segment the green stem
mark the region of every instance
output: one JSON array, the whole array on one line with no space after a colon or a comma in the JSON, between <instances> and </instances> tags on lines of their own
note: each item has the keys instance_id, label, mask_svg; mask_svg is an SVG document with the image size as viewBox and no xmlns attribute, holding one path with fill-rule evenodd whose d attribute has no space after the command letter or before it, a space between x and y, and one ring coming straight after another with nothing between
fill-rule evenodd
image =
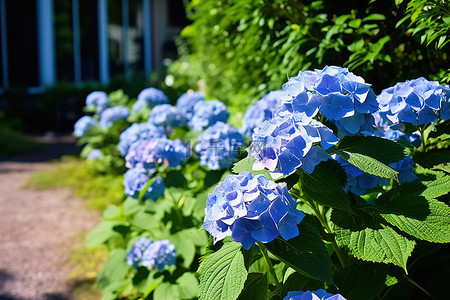
<instances>
[{"instance_id":1,"label":"green stem","mask_svg":"<svg viewBox=\"0 0 450 300\"><path fill-rule=\"evenodd\" d=\"M421 286L416 282L409 277L410 276L404 275L408 282L409 282L418 288L426 294L432 299L435 300L435 298Z\"/></svg>"},{"instance_id":2,"label":"green stem","mask_svg":"<svg viewBox=\"0 0 450 300\"><path fill-rule=\"evenodd\" d=\"M425 128L421 126L420 128L419 126L419 130L421 138L421 149L422 147L421 151L423 152L426 152L426 143Z\"/></svg>"},{"instance_id":3,"label":"green stem","mask_svg":"<svg viewBox=\"0 0 450 300\"><path fill-rule=\"evenodd\" d=\"M263 243L259 242L257 242L258 246L259 246L264 257L268 265L270 274L273 278L278 289L281 290L282 287L280 282L279 282L277 277L271 260L268 254L267 249Z\"/></svg>"}]
</instances>

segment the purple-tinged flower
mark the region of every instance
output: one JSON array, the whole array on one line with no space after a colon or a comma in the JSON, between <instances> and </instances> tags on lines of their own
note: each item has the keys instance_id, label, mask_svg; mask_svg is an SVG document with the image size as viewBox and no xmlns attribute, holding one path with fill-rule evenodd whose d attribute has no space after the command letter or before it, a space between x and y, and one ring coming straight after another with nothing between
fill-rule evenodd
<instances>
[{"instance_id":1,"label":"purple-tinged flower","mask_svg":"<svg viewBox=\"0 0 450 300\"><path fill-rule=\"evenodd\" d=\"M116 107L105 108L107 109L103 110L100 116L100 125L106 128L110 127L117 121L126 119L129 115L129 110L127 107L123 106L114 106Z\"/></svg>"},{"instance_id":2,"label":"purple-tinged flower","mask_svg":"<svg viewBox=\"0 0 450 300\"><path fill-rule=\"evenodd\" d=\"M183 115L187 120L191 119L194 113L194 106L199 102L200 102L204 101L205 97L203 93L199 92L194 92L188 91L180 96L177 101L177 108L179 111L179 113Z\"/></svg>"},{"instance_id":3,"label":"purple-tinged flower","mask_svg":"<svg viewBox=\"0 0 450 300\"><path fill-rule=\"evenodd\" d=\"M152 108L148 122L156 125L157 126L161 126L165 127L168 132L171 132L174 128L187 124L187 118L182 114L180 112L176 107L169 104L160 104L162 105L157 105Z\"/></svg>"},{"instance_id":4,"label":"purple-tinged flower","mask_svg":"<svg viewBox=\"0 0 450 300\"><path fill-rule=\"evenodd\" d=\"M410 156L406 156L405 158L397 162L389 164L390 167L397 171L398 171L398 179L400 183L408 183L413 181L417 179L418 177L414 174L413 169L415 163L411 158Z\"/></svg>"},{"instance_id":5,"label":"purple-tinged flower","mask_svg":"<svg viewBox=\"0 0 450 300\"><path fill-rule=\"evenodd\" d=\"M347 300L342 295L338 294L333 295L333 294L328 293L324 290L323 289L319 289L313 292L309 291L304 292L302 291L294 291L288 292L287 296L282 300Z\"/></svg>"},{"instance_id":6,"label":"purple-tinged flower","mask_svg":"<svg viewBox=\"0 0 450 300\"><path fill-rule=\"evenodd\" d=\"M229 168L234 162L237 156L239 149L243 146L244 142L243 136L238 130L238 129L222 122L218 122L208 128L198 137L198 143L195 149L200 160L200 164L207 167L212 170Z\"/></svg>"},{"instance_id":7,"label":"purple-tinged flower","mask_svg":"<svg viewBox=\"0 0 450 300\"><path fill-rule=\"evenodd\" d=\"M97 113L98 113L102 112L105 108L111 105L110 99L109 99L107 94L105 92L101 91L95 91L87 95L86 100L86 106L91 107L89 106L95 107Z\"/></svg>"},{"instance_id":8,"label":"purple-tinged flower","mask_svg":"<svg viewBox=\"0 0 450 300\"><path fill-rule=\"evenodd\" d=\"M149 176L157 172L156 167L154 163L148 163L145 161L144 154L145 149L149 142L149 139L139 139L131 144L129 148L128 152L125 158L126 162L125 161L125 166L130 169L133 168L142 168L146 169Z\"/></svg>"},{"instance_id":9,"label":"purple-tinged flower","mask_svg":"<svg viewBox=\"0 0 450 300\"><path fill-rule=\"evenodd\" d=\"M207 127L214 125L217 122L223 122L225 123L228 119L229 115L226 109L226 105L224 103L217 100L213 100L211 101L202 101L195 104L194 108L194 112L192 118L189 122L190 128L196 131L200 131Z\"/></svg>"},{"instance_id":10,"label":"purple-tinged flower","mask_svg":"<svg viewBox=\"0 0 450 300\"><path fill-rule=\"evenodd\" d=\"M450 87L441 85L436 81L429 81L422 77L416 79L398 83L394 86L383 90L378 97L378 101L380 105L380 110L374 113L376 123L376 127L380 130L384 131L391 127L400 123L410 123L417 126L436 122L440 118L444 120L448 120L449 110L448 104L450 96Z\"/></svg>"},{"instance_id":11,"label":"purple-tinged flower","mask_svg":"<svg viewBox=\"0 0 450 300\"><path fill-rule=\"evenodd\" d=\"M325 150L336 144L339 140L331 130L316 120L305 119L303 114L279 116L267 121L253 131L253 142L247 150L250 155L256 158L253 168L255 170L268 169L276 177L282 174L287 175L293 173L299 167L310 173L314 170L315 165L328 158ZM318 147L314 148L312 144L320 142L321 148ZM312 153L308 155L310 149L314 149Z\"/></svg>"},{"instance_id":12,"label":"purple-tinged flower","mask_svg":"<svg viewBox=\"0 0 450 300\"><path fill-rule=\"evenodd\" d=\"M97 149L92 149L87 156L87 159L91 160L95 160L101 158L102 156L103 155L101 150Z\"/></svg>"},{"instance_id":13,"label":"purple-tinged flower","mask_svg":"<svg viewBox=\"0 0 450 300\"><path fill-rule=\"evenodd\" d=\"M98 124L96 120L89 116L83 116L75 123L74 128L74 135L78 137L83 137L87 131L94 127Z\"/></svg>"},{"instance_id":14,"label":"purple-tinged flower","mask_svg":"<svg viewBox=\"0 0 450 300\"><path fill-rule=\"evenodd\" d=\"M137 100L134 104L132 108L133 111L137 112L143 108L146 107L151 107L162 104L166 104L170 102L168 98L161 90L151 87L143 90L138 94Z\"/></svg>"},{"instance_id":15,"label":"purple-tinged flower","mask_svg":"<svg viewBox=\"0 0 450 300\"><path fill-rule=\"evenodd\" d=\"M159 271L163 270L165 266L170 266L175 264L177 255L175 250L175 246L168 241L170 240L159 240L155 241L147 247L143 253L142 258L142 265L151 269L156 269Z\"/></svg>"},{"instance_id":16,"label":"purple-tinged flower","mask_svg":"<svg viewBox=\"0 0 450 300\"><path fill-rule=\"evenodd\" d=\"M124 182L125 194L133 198L138 199L139 194L146 185L150 179L148 175L147 170L143 168L137 167L128 170L124 175ZM148 188L144 196L145 199L151 199L155 201L164 194L165 188L164 181L159 175L154 181Z\"/></svg>"},{"instance_id":17,"label":"purple-tinged flower","mask_svg":"<svg viewBox=\"0 0 450 300\"><path fill-rule=\"evenodd\" d=\"M140 262L141 262L144 251L149 247L152 242L150 239L143 237L138 240L133 244L132 248L128 253L126 258L127 262L128 265L132 266L136 269L138 269Z\"/></svg>"},{"instance_id":18,"label":"purple-tinged flower","mask_svg":"<svg viewBox=\"0 0 450 300\"><path fill-rule=\"evenodd\" d=\"M304 213L296 209L296 201L288 192L287 187L268 180L262 175L253 176L250 172L243 172L238 175L229 175L215 188L214 192L208 195L205 212L204 227L214 238L215 243L227 236L231 236L236 242L240 242L246 250L250 249L257 241L265 243L269 243L279 236L286 240L299 236L298 225L304 217Z\"/></svg>"},{"instance_id":19,"label":"purple-tinged flower","mask_svg":"<svg viewBox=\"0 0 450 300\"><path fill-rule=\"evenodd\" d=\"M166 136L165 132L163 128L147 122L148 123L137 123L133 124L125 130L120 134L120 139L118 147L120 152L122 156L126 156L131 145L131 144L140 139L149 139L159 137L164 137Z\"/></svg>"},{"instance_id":20,"label":"purple-tinged flower","mask_svg":"<svg viewBox=\"0 0 450 300\"><path fill-rule=\"evenodd\" d=\"M247 110L244 117L242 133L251 137L253 129L259 126L266 120L272 119L274 113L279 107L281 101L280 96L283 92L281 91L272 91L265 95Z\"/></svg>"}]
</instances>

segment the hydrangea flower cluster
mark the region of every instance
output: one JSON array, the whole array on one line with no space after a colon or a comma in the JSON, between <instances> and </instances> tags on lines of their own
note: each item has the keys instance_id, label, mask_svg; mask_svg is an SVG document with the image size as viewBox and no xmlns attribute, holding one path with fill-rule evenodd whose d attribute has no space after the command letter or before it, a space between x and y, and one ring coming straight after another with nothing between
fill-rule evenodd
<instances>
[{"instance_id":1,"label":"hydrangea flower cluster","mask_svg":"<svg viewBox=\"0 0 450 300\"><path fill-rule=\"evenodd\" d=\"M132 248L127 255L127 263L137 269L140 264L151 269L156 269L159 271L163 270L165 266L175 265L176 261L176 257L175 246L167 240L160 240L152 242L149 238L142 238L135 242Z\"/></svg>"},{"instance_id":2,"label":"hydrangea flower cluster","mask_svg":"<svg viewBox=\"0 0 450 300\"><path fill-rule=\"evenodd\" d=\"M265 168L272 172L272 176L277 177L283 174L286 175L293 173L299 167L309 173L313 172L316 165L328 159L328 154L324 151L337 143L340 140L335 136L331 130L316 120L303 120L301 114L288 114L284 116L278 116L270 120L266 121L259 127L254 130L253 137L253 142L247 150L249 154L256 158L256 160L253 166L253 170L260 170ZM321 148L312 144L320 142Z\"/></svg>"},{"instance_id":3,"label":"hydrangea flower cluster","mask_svg":"<svg viewBox=\"0 0 450 300\"><path fill-rule=\"evenodd\" d=\"M157 105L169 103L169 99L168 98L161 90L151 87L143 90L138 94L137 100L134 104L132 108L132 110L136 112L142 109L142 108L150 106L151 107Z\"/></svg>"},{"instance_id":4,"label":"hydrangea flower cluster","mask_svg":"<svg viewBox=\"0 0 450 300\"><path fill-rule=\"evenodd\" d=\"M101 158L102 156L103 155L101 150L99 149L92 149L87 156L87 159L91 160L95 160Z\"/></svg>"},{"instance_id":5,"label":"hydrangea flower cluster","mask_svg":"<svg viewBox=\"0 0 450 300\"><path fill-rule=\"evenodd\" d=\"M82 116L74 125L74 132L75 136L79 137L83 137L87 131L94 127L98 124L96 120L89 116Z\"/></svg>"},{"instance_id":6,"label":"hydrangea flower cluster","mask_svg":"<svg viewBox=\"0 0 450 300\"><path fill-rule=\"evenodd\" d=\"M86 96L86 106L96 107L96 112L99 113L103 111L106 107L110 106L111 102L106 93L102 91L95 91Z\"/></svg>"},{"instance_id":7,"label":"hydrangea flower cluster","mask_svg":"<svg viewBox=\"0 0 450 300\"><path fill-rule=\"evenodd\" d=\"M129 110L127 107L123 106L114 106L116 107L105 108L107 109L103 110L100 116L100 125L106 128L110 127L117 121L126 119L129 115Z\"/></svg>"},{"instance_id":8,"label":"hydrangea flower cluster","mask_svg":"<svg viewBox=\"0 0 450 300\"><path fill-rule=\"evenodd\" d=\"M332 66L328 66L321 70L299 72L297 77L290 78L288 82L283 85L283 91L281 108L276 113L283 115L291 113L301 113L311 118L321 112L325 118L332 122L338 127L340 136L349 135L359 133L368 134L372 134L373 117L370 114L375 112L378 108L377 98L370 85L364 82L363 78L355 75L346 68Z\"/></svg>"},{"instance_id":9,"label":"hydrangea flower cluster","mask_svg":"<svg viewBox=\"0 0 450 300\"><path fill-rule=\"evenodd\" d=\"M402 123L410 123L414 125L422 125L436 122L439 118L445 121L450 119L450 87L441 85L436 81L429 81L422 77L416 79L398 83L394 86L383 90L377 98L381 108L374 115L377 128L384 131L390 127Z\"/></svg>"},{"instance_id":10,"label":"hydrangea flower cluster","mask_svg":"<svg viewBox=\"0 0 450 300\"><path fill-rule=\"evenodd\" d=\"M212 100L210 101L205 101L197 102L194 107L194 111L193 115L188 124L190 128L196 131L200 131L207 127L214 125L217 122L227 122L229 115L226 109L226 105L222 102L217 100Z\"/></svg>"},{"instance_id":11,"label":"hydrangea flower cluster","mask_svg":"<svg viewBox=\"0 0 450 300\"><path fill-rule=\"evenodd\" d=\"M194 106L199 102L200 102L204 101L205 97L203 93L199 92L186 92L179 97L177 101L177 107L179 111L187 120L191 119L194 113Z\"/></svg>"},{"instance_id":12,"label":"hydrangea flower cluster","mask_svg":"<svg viewBox=\"0 0 450 300\"><path fill-rule=\"evenodd\" d=\"M120 139L118 147L120 152L122 156L126 156L131 145L131 144L140 139L148 139L161 137L165 137L165 132L163 128L147 122L148 123L134 123L128 128L120 134Z\"/></svg>"},{"instance_id":13,"label":"hydrangea flower cluster","mask_svg":"<svg viewBox=\"0 0 450 300\"><path fill-rule=\"evenodd\" d=\"M207 166L209 169L214 170L228 168L233 164L237 156L239 149L243 146L244 142L243 136L238 130L238 129L222 122L218 122L208 128L198 137L198 143L195 149L200 160L200 165Z\"/></svg>"},{"instance_id":14,"label":"hydrangea flower cluster","mask_svg":"<svg viewBox=\"0 0 450 300\"><path fill-rule=\"evenodd\" d=\"M288 292L287 296L282 300L347 300L342 295L338 294L334 295L330 293L328 293L324 290L323 289L319 289L313 292L309 291L304 292L302 291L294 291Z\"/></svg>"},{"instance_id":15,"label":"hydrangea flower cluster","mask_svg":"<svg viewBox=\"0 0 450 300\"><path fill-rule=\"evenodd\" d=\"M126 168L142 167L148 170L152 170L156 171L155 167L155 163L162 165L166 165L170 167L175 167L180 165L181 163L189 158L190 153L186 145L180 139L173 140L163 137L159 138L154 138L147 140L142 139L135 142L131 145L126 158Z\"/></svg>"},{"instance_id":16,"label":"hydrangea flower cluster","mask_svg":"<svg viewBox=\"0 0 450 300\"><path fill-rule=\"evenodd\" d=\"M243 247L248 250L257 242L269 243L279 236L286 240L296 237L299 233L297 225L301 222L306 214L296 209L296 201L288 192L287 187L268 180L262 175L253 175L249 172L243 172L238 175L229 175L215 188L214 192L208 195L205 212L204 227L214 238L214 242L230 236L237 242L242 243Z\"/></svg>"},{"instance_id":17,"label":"hydrangea flower cluster","mask_svg":"<svg viewBox=\"0 0 450 300\"><path fill-rule=\"evenodd\" d=\"M272 91L265 95L247 110L244 117L243 126L242 130L243 134L248 135L251 139L251 134L255 128L259 126L263 121L272 119L274 113L279 107L281 101L280 96L284 93L281 91Z\"/></svg>"},{"instance_id":18,"label":"hydrangea flower cluster","mask_svg":"<svg viewBox=\"0 0 450 300\"><path fill-rule=\"evenodd\" d=\"M408 183L413 181L417 179L418 177L414 174L413 169L415 163L411 158L409 155L403 159L397 162L389 164L390 167L397 171L398 171L398 179L400 183Z\"/></svg>"},{"instance_id":19,"label":"hydrangea flower cluster","mask_svg":"<svg viewBox=\"0 0 450 300\"><path fill-rule=\"evenodd\" d=\"M420 132L416 131L410 134L405 133L399 130L395 130L389 129L387 131L383 132L379 131L375 132L375 135L378 136L388 139L392 141L403 141L407 142L415 147L419 147L421 144L421 139Z\"/></svg>"},{"instance_id":20,"label":"hydrangea flower cluster","mask_svg":"<svg viewBox=\"0 0 450 300\"><path fill-rule=\"evenodd\" d=\"M160 104L162 105L157 105L152 108L148 122L156 125L157 126L162 126L166 128L169 133L176 127L181 126L187 123L187 120L184 115L180 113L178 108L169 104Z\"/></svg>"},{"instance_id":21,"label":"hydrangea flower cluster","mask_svg":"<svg viewBox=\"0 0 450 300\"><path fill-rule=\"evenodd\" d=\"M127 171L124 176L124 180L125 194L133 198L137 199L140 193L150 179L148 175L147 170L141 167L135 167ZM163 180L159 175L150 186L145 193L144 198L147 199L151 199L155 201L164 194L165 189L165 185Z\"/></svg>"}]
</instances>

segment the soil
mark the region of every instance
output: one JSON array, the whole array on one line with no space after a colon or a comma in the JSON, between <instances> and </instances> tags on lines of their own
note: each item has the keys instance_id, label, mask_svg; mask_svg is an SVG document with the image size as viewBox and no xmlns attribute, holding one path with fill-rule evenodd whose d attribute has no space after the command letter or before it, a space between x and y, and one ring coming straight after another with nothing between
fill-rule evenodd
<instances>
[{"instance_id":1,"label":"soil","mask_svg":"<svg viewBox=\"0 0 450 300\"><path fill-rule=\"evenodd\" d=\"M43 150L31 153L0 159L0 300L31 300L74 299L73 291L75 283L68 278L72 266L70 260L71 249L76 245L81 246L83 234L93 228L99 221L98 213L85 208L82 200L74 196L73 192L68 189L36 190L21 189L28 177L35 172L53 168L50 160L55 159L64 154L75 153L79 150L75 144L75 140L71 136L57 137L50 136L37 139L46 146Z\"/></svg>"}]
</instances>

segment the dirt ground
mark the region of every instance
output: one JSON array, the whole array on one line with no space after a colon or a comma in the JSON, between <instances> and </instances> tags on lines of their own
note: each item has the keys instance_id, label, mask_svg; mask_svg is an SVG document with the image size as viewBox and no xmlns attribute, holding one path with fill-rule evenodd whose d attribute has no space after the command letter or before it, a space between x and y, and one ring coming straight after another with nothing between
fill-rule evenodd
<instances>
[{"instance_id":1,"label":"dirt ground","mask_svg":"<svg viewBox=\"0 0 450 300\"><path fill-rule=\"evenodd\" d=\"M76 243L82 244L82 233L94 228L99 222L98 213L85 209L82 200L75 197L72 191L68 189L46 190L41 191L27 190L21 188L27 179L32 173L51 168L49 160L57 158L64 154L76 152L77 148L72 137L53 137L39 139L47 145L44 150L28 154L0 159L0 300L29 300L73 299L72 291L74 283L67 278L71 269L70 260L71 246Z\"/></svg>"}]
</instances>

